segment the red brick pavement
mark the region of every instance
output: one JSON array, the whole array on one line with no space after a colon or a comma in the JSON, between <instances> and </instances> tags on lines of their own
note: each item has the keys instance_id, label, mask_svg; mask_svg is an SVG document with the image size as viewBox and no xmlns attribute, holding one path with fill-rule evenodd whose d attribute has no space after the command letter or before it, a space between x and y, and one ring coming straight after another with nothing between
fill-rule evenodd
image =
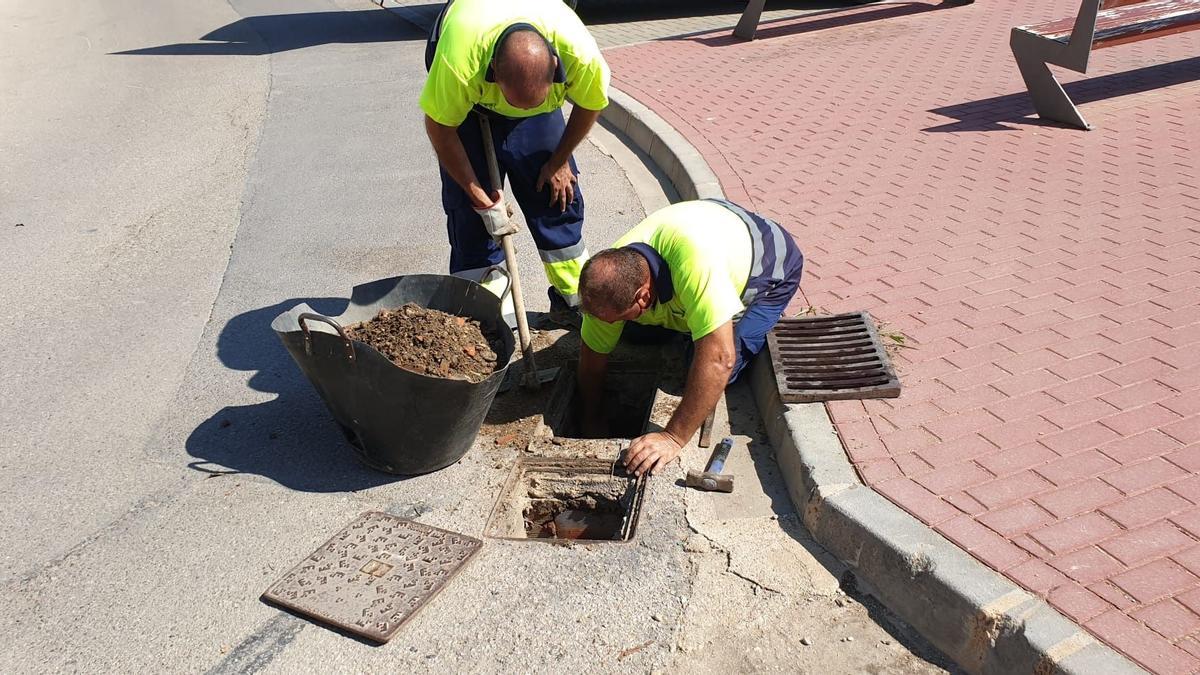
<instances>
[{"instance_id":1,"label":"red brick pavement","mask_svg":"<svg viewBox=\"0 0 1200 675\"><path fill-rule=\"evenodd\" d=\"M1037 123L1007 46L1009 26L1072 15L1078 0L980 2L964 7L911 4L877 5L769 24L751 44L715 32L608 50L616 85L648 105L688 137L710 163L729 197L779 219L795 233L807 256L803 303L830 311L866 309L915 344L897 355L905 389L901 399L828 405L849 454L866 483L1150 669L1171 674L1200 668L1200 301L1200 33L1179 35L1096 52L1091 73L1069 88L1096 130L1084 132Z\"/></svg>"}]
</instances>

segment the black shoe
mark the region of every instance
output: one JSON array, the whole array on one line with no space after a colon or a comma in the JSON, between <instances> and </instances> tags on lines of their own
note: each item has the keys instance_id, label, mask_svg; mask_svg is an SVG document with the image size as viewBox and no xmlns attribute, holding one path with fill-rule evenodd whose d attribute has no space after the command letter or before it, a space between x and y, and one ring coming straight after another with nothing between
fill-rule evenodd
<instances>
[{"instance_id":1,"label":"black shoe","mask_svg":"<svg viewBox=\"0 0 1200 675\"><path fill-rule=\"evenodd\" d=\"M550 310L545 316L546 320L559 327L571 330L580 330L582 318L579 308L569 305L556 288L548 287L548 294L550 301Z\"/></svg>"}]
</instances>

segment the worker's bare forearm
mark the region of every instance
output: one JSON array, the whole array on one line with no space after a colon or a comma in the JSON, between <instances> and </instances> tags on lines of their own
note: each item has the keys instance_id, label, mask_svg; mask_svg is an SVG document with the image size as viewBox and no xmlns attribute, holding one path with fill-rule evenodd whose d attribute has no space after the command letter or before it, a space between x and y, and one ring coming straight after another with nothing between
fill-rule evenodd
<instances>
[{"instance_id":1,"label":"worker's bare forearm","mask_svg":"<svg viewBox=\"0 0 1200 675\"><path fill-rule=\"evenodd\" d=\"M426 130L439 161L449 175L467 194L473 205L478 208L484 208L492 204L491 197L481 184L470 162L456 128L443 125L426 116L425 121ZM470 117L463 123L471 123L475 120Z\"/></svg>"},{"instance_id":2,"label":"worker's bare forearm","mask_svg":"<svg viewBox=\"0 0 1200 675\"><path fill-rule=\"evenodd\" d=\"M736 357L733 344L732 323L728 323L696 343L696 352L689 372L682 399L670 420L665 430L681 447L689 441L718 403L732 373Z\"/></svg>"},{"instance_id":3,"label":"worker's bare forearm","mask_svg":"<svg viewBox=\"0 0 1200 675\"><path fill-rule=\"evenodd\" d=\"M588 134L600 115L600 111L588 110L577 105L571 111L562 137L548 163L552 166L556 167L566 163L576 148Z\"/></svg>"}]
</instances>

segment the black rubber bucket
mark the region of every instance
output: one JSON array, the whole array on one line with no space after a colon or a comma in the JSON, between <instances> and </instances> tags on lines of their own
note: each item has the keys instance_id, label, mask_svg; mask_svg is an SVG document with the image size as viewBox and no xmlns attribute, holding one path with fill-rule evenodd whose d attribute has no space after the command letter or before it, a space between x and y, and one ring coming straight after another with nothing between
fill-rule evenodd
<instances>
[{"instance_id":1,"label":"black rubber bucket","mask_svg":"<svg viewBox=\"0 0 1200 675\"><path fill-rule=\"evenodd\" d=\"M354 287L347 310L338 317L323 317L302 304L274 318L272 327L307 378L312 383L362 461L373 468L390 473L406 475L428 473L456 463L472 445L501 383L514 351L514 339L501 317L501 301L497 296L472 281L446 275L411 275L386 279ZM381 309L394 309L410 303L477 320L499 333L504 345L497 355L501 368L480 383L431 377L400 368L367 344L347 339L341 327L373 318Z\"/></svg>"}]
</instances>

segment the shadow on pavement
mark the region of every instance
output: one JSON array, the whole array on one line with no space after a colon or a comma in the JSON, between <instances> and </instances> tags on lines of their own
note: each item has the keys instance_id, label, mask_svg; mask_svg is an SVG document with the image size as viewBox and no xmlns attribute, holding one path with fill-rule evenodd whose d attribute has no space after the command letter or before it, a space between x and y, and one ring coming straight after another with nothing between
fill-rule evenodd
<instances>
[{"instance_id":1,"label":"shadow on pavement","mask_svg":"<svg viewBox=\"0 0 1200 675\"><path fill-rule=\"evenodd\" d=\"M199 38L201 42L172 44L112 53L116 55L177 55L254 56L284 52L329 44L352 44L424 40L424 34L396 18L385 9L319 12L249 16L217 29Z\"/></svg>"},{"instance_id":2,"label":"shadow on pavement","mask_svg":"<svg viewBox=\"0 0 1200 675\"><path fill-rule=\"evenodd\" d=\"M278 394L273 400L253 405L226 407L198 426L189 436L185 448L196 461L189 463L190 468L215 476L234 473L258 474L291 489L312 492L334 492L359 490L406 479L376 471L358 462L353 451L320 398L269 326L275 316L303 302L322 314L337 316L343 312L349 301L337 298L305 298L290 300L237 315L225 325L217 341L217 356L226 368L254 373L246 384L255 391Z\"/></svg>"},{"instance_id":3,"label":"shadow on pavement","mask_svg":"<svg viewBox=\"0 0 1200 675\"><path fill-rule=\"evenodd\" d=\"M755 37L756 41L780 37L784 37L913 15L953 7L959 7L961 3L951 0L944 0L940 5L927 2L887 2L871 3L872 9L865 11L853 11L866 3L859 2L838 4L824 11L811 11L797 16L760 21ZM714 36L711 31L701 34L675 37L670 39L695 41L711 47L721 47L745 44L747 41L724 32Z\"/></svg>"},{"instance_id":4,"label":"shadow on pavement","mask_svg":"<svg viewBox=\"0 0 1200 675\"><path fill-rule=\"evenodd\" d=\"M646 2L642 0L580 0L577 10L579 16L587 25L597 25L645 21L739 14L745 9L745 0L668 0L656 2ZM862 4L853 0L788 0L781 2L771 2L766 9L772 10L793 8L802 11L845 6L851 4Z\"/></svg>"},{"instance_id":5,"label":"shadow on pavement","mask_svg":"<svg viewBox=\"0 0 1200 675\"><path fill-rule=\"evenodd\" d=\"M1065 84L1063 88L1077 105L1148 91L1195 80L1200 69L1200 56L1187 59L1101 76ZM1049 126L1074 128L1054 122L1044 121L1037 117L1027 92L1026 91L937 108L930 111L959 121L923 129L928 132L1003 131L1018 130L1011 124Z\"/></svg>"}]
</instances>

